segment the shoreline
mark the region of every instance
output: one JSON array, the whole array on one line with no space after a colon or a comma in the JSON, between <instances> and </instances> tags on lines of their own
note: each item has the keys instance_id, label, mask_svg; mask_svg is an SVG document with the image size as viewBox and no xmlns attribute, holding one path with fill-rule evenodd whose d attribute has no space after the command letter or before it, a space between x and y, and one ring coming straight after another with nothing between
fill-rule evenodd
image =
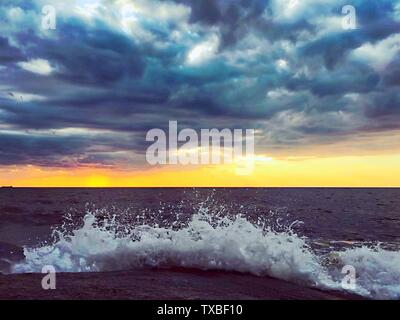
<instances>
[{"instance_id":1,"label":"shoreline","mask_svg":"<svg viewBox=\"0 0 400 320\"><path fill-rule=\"evenodd\" d=\"M96 300L101 299L124 300L128 299L135 300L364 300L364 297L339 291L324 291L319 289L306 287L286 281L268 277L260 277L235 272L217 271L204 271L193 269L173 268L175 269L146 269L123 271L88 273L56 273L56 290L44 290L41 286L41 281L45 274L36 273L0 275L0 300L77 300Z\"/></svg>"}]
</instances>

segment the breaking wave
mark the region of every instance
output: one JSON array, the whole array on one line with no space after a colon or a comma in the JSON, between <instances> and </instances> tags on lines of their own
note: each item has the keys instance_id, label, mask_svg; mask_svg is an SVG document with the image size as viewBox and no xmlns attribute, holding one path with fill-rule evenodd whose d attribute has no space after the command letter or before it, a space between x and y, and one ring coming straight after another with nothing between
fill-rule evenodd
<instances>
[{"instance_id":1,"label":"breaking wave","mask_svg":"<svg viewBox=\"0 0 400 320\"><path fill-rule=\"evenodd\" d=\"M84 217L81 225L71 230L55 230L55 241L33 248L24 247L25 260L13 265L12 273L41 272L43 265L53 265L58 272L88 272L111 271L150 267L155 268L181 267L196 268L206 270L222 270L249 273L259 276L269 276L323 289L342 289L341 282L344 276L340 269L345 265L353 265L357 273L356 286L352 292L373 298L400 298L400 252L385 250L378 246L374 247L361 246L330 253L319 253L311 247L309 239L300 236L293 231L293 224L278 231L259 221L255 223L250 221L243 215L235 216L216 217L203 207L186 224L176 227L142 223L128 225L117 221L116 216L100 217L98 210L88 211Z\"/></svg>"}]
</instances>

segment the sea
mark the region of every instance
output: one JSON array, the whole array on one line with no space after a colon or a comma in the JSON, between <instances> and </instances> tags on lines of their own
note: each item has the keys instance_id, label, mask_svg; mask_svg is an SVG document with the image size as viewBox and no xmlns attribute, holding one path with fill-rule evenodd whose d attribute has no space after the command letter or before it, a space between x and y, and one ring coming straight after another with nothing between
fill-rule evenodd
<instances>
[{"instance_id":1,"label":"sea","mask_svg":"<svg viewBox=\"0 0 400 320\"><path fill-rule=\"evenodd\" d=\"M1 188L0 193L0 273L8 274L41 273L43 266L53 266L58 272L73 273L120 271L126 270L180 268L234 272L260 277L271 277L322 290L341 290L372 299L400 299L400 188Z\"/></svg>"}]
</instances>

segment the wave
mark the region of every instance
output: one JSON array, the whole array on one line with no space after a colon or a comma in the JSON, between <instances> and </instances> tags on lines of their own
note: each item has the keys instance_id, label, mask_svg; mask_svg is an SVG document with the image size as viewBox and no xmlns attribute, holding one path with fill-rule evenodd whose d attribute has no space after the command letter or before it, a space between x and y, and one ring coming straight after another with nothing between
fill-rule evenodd
<instances>
[{"instance_id":1,"label":"wave","mask_svg":"<svg viewBox=\"0 0 400 320\"><path fill-rule=\"evenodd\" d=\"M380 247L358 247L328 254L319 254L310 247L310 240L297 234L293 230L292 225L278 231L274 230L265 223L251 222L244 216L216 217L206 209L200 208L199 212L191 217L188 223L178 228L144 224L121 224L114 216L104 219L98 210L88 211L83 219L83 224L68 232L64 230L55 230L56 237L53 242L33 248L24 247L25 260L12 265L12 273L41 272L43 265L53 265L58 272L89 272L112 271L151 267L179 267L196 268L204 270L222 270L249 273L259 276L269 276L323 289L342 290L341 281L344 276L340 269L345 265L353 265L357 273L356 285L352 292L373 298L400 299L400 252L384 250Z\"/></svg>"},{"instance_id":2,"label":"wave","mask_svg":"<svg viewBox=\"0 0 400 320\"><path fill-rule=\"evenodd\" d=\"M370 247L364 246L357 248L348 249L338 254L341 262L345 265L350 265L354 267L357 273L356 284L357 288L355 292L368 297L384 299L400 299L400 251L383 250L379 245L375 247Z\"/></svg>"}]
</instances>

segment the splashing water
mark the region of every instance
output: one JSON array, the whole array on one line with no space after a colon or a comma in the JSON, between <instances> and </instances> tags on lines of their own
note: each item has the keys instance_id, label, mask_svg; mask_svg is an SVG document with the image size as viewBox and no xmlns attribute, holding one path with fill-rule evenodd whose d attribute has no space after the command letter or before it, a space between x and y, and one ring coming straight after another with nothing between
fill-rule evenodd
<instances>
[{"instance_id":1,"label":"splashing water","mask_svg":"<svg viewBox=\"0 0 400 320\"><path fill-rule=\"evenodd\" d=\"M400 251L390 251L382 249L380 246L372 247L368 247L364 246L359 248L353 248L339 253L340 260L346 265L352 265L357 271L357 284L358 288L357 293L370 297L385 299L400 299Z\"/></svg>"},{"instance_id":2,"label":"splashing water","mask_svg":"<svg viewBox=\"0 0 400 320\"><path fill-rule=\"evenodd\" d=\"M340 289L340 267L344 265L353 265L357 271L357 286L353 292L375 298L400 298L400 252L385 250L379 247L371 248L366 247L352 248L337 253L337 265L326 265L326 256L318 254L310 248L305 237L298 236L292 229L292 225L283 230L275 231L265 223L253 223L241 215L232 217L228 216L217 217L202 206L197 214L193 215L188 223L176 228L169 226L161 227L144 223L125 225L117 221L115 216L99 219L99 210L88 211L83 219L83 225L74 229L70 232L57 230L54 242L34 248L24 248L25 260L12 266L12 273L39 272L44 265L52 265L60 272L88 272L111 271L150 267L184 267L208 270L222 270L249 273L259 276L270 276L310 286L316 286L322 289Z\"/></svg>"}]
</instances>

